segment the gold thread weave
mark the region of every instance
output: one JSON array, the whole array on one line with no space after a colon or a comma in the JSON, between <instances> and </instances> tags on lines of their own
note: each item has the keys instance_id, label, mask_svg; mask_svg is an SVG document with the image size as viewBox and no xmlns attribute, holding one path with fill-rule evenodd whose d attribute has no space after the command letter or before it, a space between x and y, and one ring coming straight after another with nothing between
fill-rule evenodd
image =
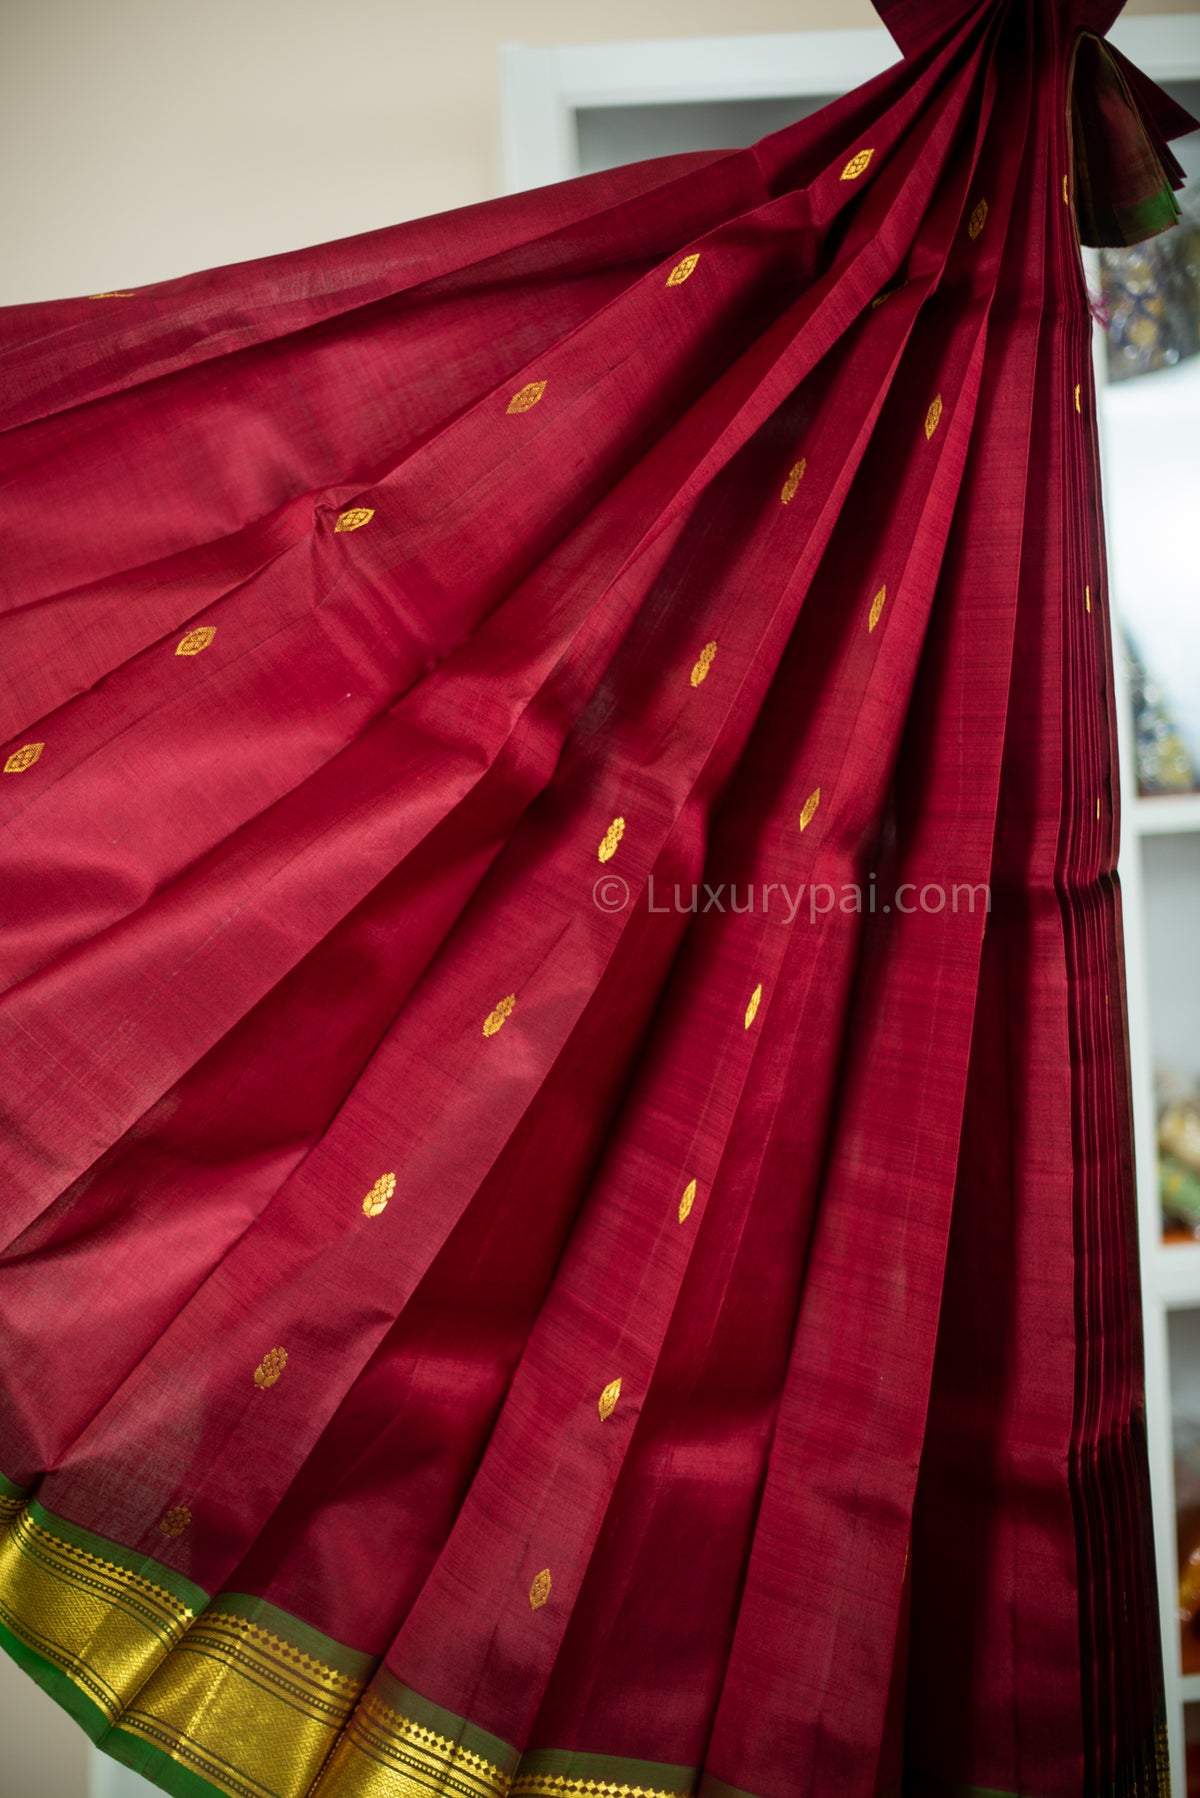
<instances>
[{"instance_id":1,"label":"gold thread weave","mask_svg":"<svg viewBox=\"0 0 1200 1798\"><path fill-rule=\"evenodd\" d=\"M34 1521L23 1499L0 1497L0 1516L16 1515L0 1536L0 1618L15 1636L53 1664L124 1733L150 1744L230 1798L419 1798L435 1791L476 1798L686 1798L672 1788L500 1766L491 1759L395 1710L352 1675L330 1665L251 1619L215 1606L198 1614L165 1588L69 1541ZM532 1588L550 1587L545 1569Z\"/></svg>"},{"instance_id":2,"label":"gold thread weave","mask_svg":"<svg viewBox=\"0 0 1200 1798\"><path fill-rule=\"evenodd\" d=\"M868 626L869 632L873 632L879 621L886 601L887 593L886 584L883 584L873 598L868 617Z\"/></svg>"},{"instance_id":3,"label":"gold thread weave","mask_svg":"<svg viewBox=\"0 0 1200 1798\"><path fill-rule=\"evenodd\" d=\"M179 642L175 651L176 656L190 657L200 653L210 645L216 635L216 626L203 626L188 632Z\"/></svg>"},{"instance_id":4,"label":"gold thread weave","mask_svg":"<svg viewBox=\"0 0 1200 1798\"><path fill-rule=\"evenodd\" d=\"M690 1793L679 1792L638 1784L619 1783L544 1773L517 1774L507 1791L511 1798L690 1798Z\"/></svg>"},{"instance_id":5,"label":"gold thread weave","mask_svg":"<svg viewBox=\"0 0 1200 1798\"><path fill-rule=\"evenodd\" d=\"M335 533L353 532L367 525L375 514L375 509L366 507L350 507L339 513L334 527Z\"/></svg>"},{"instance_id":6,"label":"gold thread weave","mask_svg":"<svg viewBox=\"0 0 1200 1798\"><path fill-rule=\"evenodd\" d=\"M45 1529L26 1508L0 1538L0 1623L65 1674L113 1722L170 1649L181 1639L194 1612L169 1591L146 1578L80 1548Z\"/></svg>"},{"instance_id":7,"label":"gold thread weave","mask_svg":"<svg viewBox=\"0 0 1200 1798\"><path fill-rule=\"evenodd\" d=\"M376 1217L384 1211L395 1192L396 1184L396 1176L394 1172L389 1172L379 1176L362 1200L362 1212L368 1217Z\"/></svg>"},{"instance_id":8,"label":"gold thread weave","mask_svg":"<svg viewBox=\"0 0 1200 1798\"><path fill-rule=\"evenodd\" d=\"M788 504L795 495L806 470L806 458L801 458L791 468L781 490L781 503Z\"/></svg>"},{"instance_id":9,"label":"gold thread weave","mask_svg":"<svg viewBox=\"0 0 1200 1798\"><path fill-rule=\"evenodd\" d=\"M690 678L690 684L694 687L698 687L705 679L717 652L717 642L713 640L706 643L691 671Z\"/></svg>"},{"instance_id":10,"label":"gold thread weave","mask_svg":"<svg viewBox=\"0 0 1200 1798\"><path fill-rule=\"evenodd\" d=\"M849 160L843 169L840 177L843 181L856 179L864 173L874 154L873 148L867 148L859 153Z\"/></svg>"},{"instance_id":11,"label":"gold thread weave","mask_svg":"<svg viewBox=\"0 0 1200 1798\"><path fill-rule=\"evenodd\" d=\"M24 771L38 761L45 746L44 742L26 744L11 754L4 763L3 773L18 773Z\"/></svg>"},{"instance_id":12,"label":"gold thread weave","mask_svg":"<svg viewBox=\"0 0 1200 1798\"><path fill-rule=\"evenodd\" d=\"M484 1021L482 1031L485 1037L493 1036L499 1031L515 1007L516 999L514 994L509 994L500 1000Z\"/></svg>"},{"instance_id":13,"label":"gold thread weave","mask_svg":"<svg viewBox=\"0 0 1200 1798\"><path fill-rule=\"evenodd\" d=\"M598 847L598 860L603 863L608 861L613 857L626 829L626 823L623 816L618 816L611 822Z\"/></svg>"},{"instance_id":14,"label":"gold thread weave","mask_svg":"<svg viewBox=\"0 0 1200 1798\"><path fill-rule=\"evenodd\" d=\"M688 279L696 267L700 258L700 252L695 252L685 257L673 267L667 278L666 284L669 288L681 285Z\"/></svg>"},{"instance_id":15,"label":"gold thread weave","mask_svg":"<svg viewBox=\"0 0 1200 1798\"><path fill-rule=\"evenodd\" d=\"M363 1688L359 1682L307 1654L245 1617L216 1610L202 1613L122 1715L121 1728L153 1744L234 1798L304 1798L349 1720Z\"/></svg>"},{"instance_id":16,"label":"gold thread weave","mask_svg":"<svg viewBox=\"0 0 1200 1798\"><path fill-rule=\"evenodd\" d=\"M508 414L518 414L529 410L540 401L547 387L547 380L529 382L512 396L506 408Z\"/></svg>"},{"instance_id":17,"label":"gold thread weave","mask_svg":"<svg viewBox=\"0 0 1200 1798\"><path fill-rule=\"evenodd\" d=\"M254 1372L254 1383L260 1389L268 1389L278 1382L287 1365L288 1357L286 1349L274 1346L265 1356Z\"/></svg>"},{"instance_id":18,"label":"gold thread weave","mask_svg":"<svg viewBox=\"0 0 1200 1798\"><path fill-rule=\"evenodd\" d=\"M487 1758L399 1713L369 1690L362 1698L313 1791L313 1798L416 1798L437 1793L454 1794L454 1798L506 1798L511 1786L508 1775Z\"/></svg>"},{"instance_id":19,"label":"gold thread weave","mask_svg":"<svg viewBox=\"0 0 1200 1798\"><path fill-rule=\"evenodd\" d=\"M535 1577L529 1590L529 1602L531 1609L536 1610L542 1608L549 1599L552 1589L552 1577L549 1568L543 1568Z\"/></svg>"}]
</instances>

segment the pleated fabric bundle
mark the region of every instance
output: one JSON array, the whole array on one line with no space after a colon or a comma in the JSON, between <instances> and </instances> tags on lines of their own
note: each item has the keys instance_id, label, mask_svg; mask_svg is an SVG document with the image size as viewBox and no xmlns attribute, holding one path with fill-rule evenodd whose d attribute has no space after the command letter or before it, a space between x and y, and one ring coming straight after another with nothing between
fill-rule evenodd
<instances>
[{"instance_id":1,"label":"pleated fabric bundle","mask_svg":"<svg viewBox=\"0 0 1200 1798\"><path fill-rule=\"evenodd\" d=\"M2 319L2 690L0 1613L4 1644L107 1750L181 1798L583 1795L1158 1794L1166 1771L1144 1443L1116 851L1117 767L1086 294L1078 241L1129 242L1172 223L1179 172L1165 141L1192 123L1102 40L1114 8L1029 0L880 4L905 59L873 83L747 150L664 158L338 243L142 289L12 309Z\"/></svg>"}]
</instances>

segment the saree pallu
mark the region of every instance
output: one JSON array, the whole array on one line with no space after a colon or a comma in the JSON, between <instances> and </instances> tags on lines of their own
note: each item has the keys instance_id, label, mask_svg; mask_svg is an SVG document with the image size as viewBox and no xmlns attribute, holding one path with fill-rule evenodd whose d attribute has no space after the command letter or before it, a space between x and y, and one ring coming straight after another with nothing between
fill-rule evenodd
<instances>
[{"instance_id":1,"label":"saree pallu","mask_svg":"<svg viewBox=\"0 0 1200 1798\"><path fill-rule=\"evenodd\" d=\"M6 1648L113 1754L182 1798L368 1798L639 1793L648 1798L999 1792L1042 1798L1165 1791L1161 1680L1149 1534L1118 900L1115 736L1081 231L1123 242L1169 225L1179 173L1165 142L1191 122L1103 43L1096 7L881 5L905 59L870 85L748 150L661 159L340 243L127 292L10 310L3 323L3 839L0 1628Z\"/></svg>"}]
</instances>

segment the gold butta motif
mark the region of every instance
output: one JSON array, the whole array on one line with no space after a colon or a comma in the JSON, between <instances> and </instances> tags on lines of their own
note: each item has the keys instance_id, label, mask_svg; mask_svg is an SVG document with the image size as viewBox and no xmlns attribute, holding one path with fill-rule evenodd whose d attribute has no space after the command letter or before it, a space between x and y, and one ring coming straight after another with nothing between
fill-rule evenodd
<instances>
[{"instance_id":1,"label":"gold butta motif","mask_svg":"<svg viewBox=\"0 0 1200 1798\"><path fill-rule=\"evenodd\" d=\"M937 428L943 409L942 396L938 393L929 405L925 418L924 429L927 440L931 438Z\"/></svg>"},{"instance_id":2,"label":"gold butta motif","mask_svg":"<svg viewBox=\"0 0 1200 1798\"><path fill-rule=\"evenodd\" d=\"M800 458L790 469L781 490L781 503L788 504L794 496L806 471L806 458Z\"/></svg>"},{"instance_id":3,"label":"gold butta motif","mask_svg":"<svg viewBox=\"0 0 1200 1798\"><path fill-rule=\"evenodd\" d=\"M886 584L882 584L872 600L868 617L868 629L872 633L878 624L883 611L887 595Z\"/></svg>"},{"instance_id":4,"label":"gold butta motif","mask_svg":"<svg viewBox=\"0 0 1200 1798\"><path fill-rule=\"evenodd\" d=\"M547 381L543 379L530 382L513 394L506 408L507 413L511 415L526 412L539 402L547 388Z\"/></svg>"},{"instance_id":5,"label":"gold butta motif","mask_svg":"<svg viewBox=\"0 0 1200 1798\"><path fill-rule=\"evenodd\" d=\"M192 1522L192 1513L186 1504L178 1504L169 1508L160 1520L158 1527L161 1533L170 1538L177 1538L183 1535Z\"/></svg>"},{"instance_id":6,"label":"gold butta motif","mask_svg":"<svg viewBox=\"0 0 1200 1798\"><path fill-rule=\"evenodd\" d=\"M690 676L690 683L693 687L697 687L703 682L707 675L717 652L717 644L714 639L705 644L692 668Z\"/></svg>"},{"instance_id":7,"label":"gold butta motif","mask_svg":"<svg viewBox=\"0 0 1200 1798\"><path fill-rule=\"evenodd\" d=\"M270 1350L256 1369L254 1375L254 1383L260 1389L268 1389L278 1382L287 1364L288 1358L286 1350L280 1346Z\"/></svg>"},{"instance_id":8,"label":"gold butta motif","mask_svg":"<svg viewBox=\"0 0 1200 1798\"><path fill-rule=\"evenodd\" d=\"M175 655L187 657L198 655L212 643L216 633L216 626L202 626L194 629L185 634L176 647Z\"/></svg>"},{"instance_id":9,"label":"gold butta motif","mask_svg":"<svg viewBox=\"0 0 1200 1798\"><path fill-rule=\"evenodd\" d=\"M843 169L840 177L841 181L858 179L866 170L873 156L874 152L873 147L862 150L849 160Z\"/></svg>"},{"instance_id":10,"label":"gold butta motif","mask_svg":"<svg viewBox=\"0 0 1200 1798\"><path fill-rule=\"evenodd\" d=\"M761 983L754 988L746 1008L744 1019L744 1028L749 1029L754 1021L762 998L762 987Z\"/></svg>"},{"instance_id":11,"label":"gold butta motif","mask_svg":"<svg viewBox=\"0 0 1200 1798\"><path fill-rule=\"evenodd\" d=\"M688 279L695 269L700 259L700 252L695 252L686 256L673 267L667 278L666 284L669 288L681 285Z\"/></svg>"},{"instance_id":12,"label":"gold butta motif","mask_svg":"<svg viewBox=\"0 0 1200 1798\"><path fill-rule=\"evenodd\" d=\"M624 834L626 826L624 816L618 816L611 822L598 847L598 859L603 863L612 859Z\"/></svg>"},{"instance_id":13,"label":"gold butta motif","mask_svg":"<svg viewBox=\"0 0 1200 1798\"><path fill-rule=\"evenodd\" d=\"M381 1214L386 1208L395 1191L396 1185L396 1176L394 1172L389 1172L379 1176L362 1200L362 1211L368 1217L375 1217Z\"/></svg>"},{"instance_id":14,"label":"gold butta motif","mask_svg":"<svg viewBox=\"0 0 1200 1798\"><path fill-rule=\"evenodd\" d=\"M806 800L799 816L799 827L801 831L805 830L811 822L820 804L821 790L817 786Z\"/></svg>"},{"instance_id":15,"label":"gold butta motif","mask_svg":"<svg viewBox=\"0 0 1200 1798\"><path fill-rule=\"evenodd\" d=\"M339 513L334 528L336 533L352 532L364 527L375 516L375 508L359 507L348 508Z\"/></svg>"},{"instance_id":16,"label":"gold butta motif","mask_svg":"<svg viewBox=\"0 0 1200 1798\"><path fill-rule=\"evenodd\" d=\"M607 1384L603 1389L599 1397L598 1410L601 1421L605 1420L612 1414L620 1395L622 1382L620 1376Z\"/></svg>"},{"instance_id":17,"label":"gold butta motif","mask_svg":"<svg viewBox=\"0 0 1200 1798\"><path fill-rule=\"evenodd\" d=\"M686 1186L680 1200L678 1210L678 1218L680 1223L684 1223L691 1211L697 1194L697 1181L694 1177Z\"/></svg>"},{"instance_id":18,"label":"gold butta motif","mask_svg":"<svg viewBox=\"0 0 1200 1798\"><path fill-rule=\"evenodd\" d=\"M535 1577L529 1590L529 1602L531 1609L536 1610L545 1605L551 1593L552 1587L552 1578L549 1568L543 1568Z\"/></svg>"},{"instance_id":19,"label":"gold butta motif","mask_svg":"<svg viewBox=\"0 0 1200 1798\"><path fill-rule=\"evenodd\" d=\"M516 1001L515 994L510 994L501 999L485 1019L482 1028L485 1037L494 1036L501 1028L514 1009Z\"/></svg>"},{"instance_id":20,"label":"gold butta motif","mask_svg":"<svg viewBox=\"0 0 1200 1798\"><path fill-rule=\"evenodd\" d=\"M10 755L3 765L3 772L7 774L18 773L24 771L36 763L40 757L45 746L44 742L26 743Z\"/></svg>"},{"instance_id":21,"label":"gold butta motif","mask_svg":"<svg viewBox=\"0 0 1200 1798\"><path fill-rule=\"evenodd\" d=\"M981 198L973 209L968 222L968 235L972 241L977 240L984 228L988 214L988 204L986 198Z\"/></svg>"}]
</instances>

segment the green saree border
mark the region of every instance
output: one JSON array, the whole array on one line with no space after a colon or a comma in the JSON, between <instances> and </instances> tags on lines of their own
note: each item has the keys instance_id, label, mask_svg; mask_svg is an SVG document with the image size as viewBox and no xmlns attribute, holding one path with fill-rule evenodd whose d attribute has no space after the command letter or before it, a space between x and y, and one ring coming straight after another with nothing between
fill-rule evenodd
<instances>
[{"instance_id":1,"label":"green saree border","mask_svg":"<svg viewBox=\"0 0 1200 1798\"><path fill-rule=\"evenodd\" d=\"M633 1788L657 1792L665 1786L671 1793L691 1794L695 1785L695 1769L685 1767L574 1750L529 1750L521 1756L519 1772L512 1788L514 1795L526 1789L524 1783L528 1777L543 1782L527 1789L546 1790L548 1782L557 1778L566 1781L569 1789L573 1783L595 1782L621 1788L623 1783ZM737 1798L751 1798L747 1793Z\"/></svg>"},{"instance_id":2,"label":"green saree border","mask_svg":"<svg viewBox=\"0 0 1200 1798\"><path fill-rule=\"evenodd\" d=\"M520 1751L402 1684L375 1662L253 1594L222 1593L215 1599L171 1567L48 1512L31 1494L0 1474L0 1646L107 1754L178 1798L440 1798L691 1798L696 1769L572 1750ZM752 1796L711 1785L732 1798Z\"/></svg>"},{"instance_id":3,"label":"green saree border","mask_svg":"<svg viewBox=\"0 0 1200 1798\"><path fill-rule=\"evenodd\" d=\"M755 1798L752 1794L694 1768L569 1749L520 1750L402 1684L382 1666L254 1594L221 1593L215 1599L172 1568L48 1512L31 1494L0 1475L0 1647L64 1709L100 1749L177 1798L693 1798ZM1112 1798L1157 1798L1165 1762L1165 1731L1161 1725ZM911 1769L903 1786L910 1798L1030 1798L1035 1795L940 1780Z\"/></svg>"},{"instance_id":4,"label":"green saree border","mask_svg":"<svg viewBox=\"0 0 1200 1798\"><path fill-rule=\"evenodd\" d=\"M27 1498L19 1508L43 1529L83 1556L98 1559L127 1574L149 1581L166 1592L191 1614L201 1610L209 1603L209 1596L204 1590L170 1567L147 1554L134 1551L49 1512L34 1498Z\"/></svg>"},{"instance_id":5,"label":"green saree border","mask_svg":"<svg viewBox=\"0 0 1200 1798\"><path fill-rule=\"evenodd\" d=\"M158 1785L175 1798L213 1798L218 1789L151 1745L126 1736L110 1726L104 1713L61 1669L0 1623L0 1647L21 1669L79 1725L91 1741L105 1753Z\"/></svg>"},{"instance_id":6,"label":"green saree border","mask_svg":"<svg viewBox=\"0 0 1200 1798\"><path fill-rule=\"evenodd\" d=\"M220 1612L225 1615L240 1617L280 1637L301 1653L334 1669L344 1677L365 1686L376 1666L374 1657L347 1647L266 1600L253 1595L223 1592L220 1596ZM202 1609L210 1604L209 1595L204 1595Z\"/></svg>"}]
</instances>

